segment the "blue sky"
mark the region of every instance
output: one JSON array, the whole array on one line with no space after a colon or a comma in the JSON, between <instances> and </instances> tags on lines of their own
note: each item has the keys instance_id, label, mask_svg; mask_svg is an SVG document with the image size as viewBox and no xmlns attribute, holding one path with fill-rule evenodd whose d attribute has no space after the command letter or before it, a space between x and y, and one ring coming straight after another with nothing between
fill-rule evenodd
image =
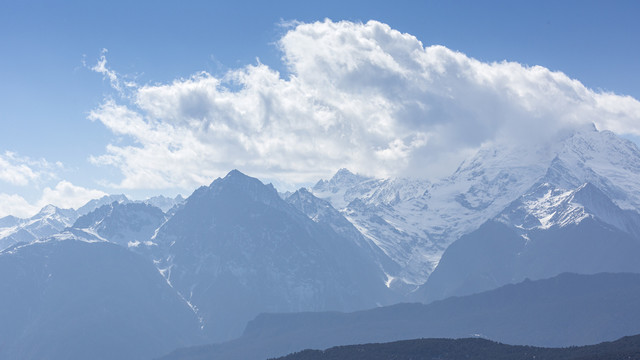
<instances>
[{"instance_id":1,"label":"blue sky","mask_svg":"<svg viewBox=\"0 0 640 360\"><path fill-rule=\"evenodd\" d=\"M148 142L132 130L118 131L108 126L116 121L104 114L108 106L127 108L150 122L173 124L169 131L190 131L183 139L204 138L191 127L179 125L170 108L159 114L140 104L140 88L179 83L204 70L231 92L252 87L250 81L240 82L222 78L260 63L264 71L278 72L282 80L294 75L302 80L304 72L315 73L312 68L292 70L291 61L309 65L294 53L304 45L300 39L288 42L288 60L283 61L283 37L301 23L323 22L325 18L357 24L375 20L397 32L415 37L424 46L441 45L484 63L507 61L529 66L539 65L577 80L597 93L614 93L640 99L640 44L639 3L635 1L491 1L487 2L465 1L326 1L309 4L297 1L261 2L168 1L108 2L78 1L54 2L42 1L1 2L0 8L0 42L3 54L0 58L0 166L0 216L12 213L23 216L48 201L60 206L74 206L88 197L109 193L125 193L138 198L160 193L188 195L195 186L206 183L234 167L289 187L307 183L317 176L330 176L329 169L347 166L366 172L374 160L363 155L351 157L330 156L333 162L319 162L312 157L290 159L295 165L275 164L290 161L289 150L274 150L288 141L286 133L276 145L250 137L235 141L258 141L259 146L243 144L247 154L236 161L220 160L234 151L232 147L225 153L210 152L211 163L190 156L193 165L172 173L162 172L162 163L136 174L131 166L160 160L123 152L144 147L149 153L158 143ZM405 162L405 168L414 166L431 133L420 125L414 130L425 137L412 137L410 126L403 123L389 126L410 127L397 134L397 139L360 137L350 124L348 132L331 132L332 136L353 136L348 144L380 150L380 161ZM123 83L133 81L137 86L124 94L113 89L107 75L91 70L104 54L107 68ZM626 120L612 120L611 130L631 138L638 135L637 129L625 128L637 114L634 103L627 106ZM470 150L492 136L481 139L458 139L450 144ZM385 167L379 175L415 175L403 168ZM355 104L337 105L325 96L314 102L334 104L343 114ZM319 142L309 153L317 153L336 144ZM355 26L345 31L365 37L371 34ZM181 179L178 171L200 172L196 175ZM444 159L456 158L440 146ZM231 99L237 106L252 97ZM153 101L166 100L157 90ZM152 176L165 177L163 181L149 181ZM306 167L317 168L317 172L302 171ZM223 137L210 138L212 146ZM253 72L249 79L262 79ZM156 138L164 133L156 127ZM312 130L295 127L295 132ZM302 145L311 140L300 137ZM263 156L259 163L250 159ZM185 147L177 141L174 147ZM199 163L209 171L197 168Z\"/></svg>"}]
</instances>

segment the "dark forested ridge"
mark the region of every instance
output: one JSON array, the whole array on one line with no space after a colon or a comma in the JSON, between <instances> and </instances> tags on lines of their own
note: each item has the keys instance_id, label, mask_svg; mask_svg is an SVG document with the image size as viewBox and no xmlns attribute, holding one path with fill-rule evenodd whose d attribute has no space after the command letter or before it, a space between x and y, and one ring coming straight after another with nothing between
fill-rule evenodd
<instances>
[{"instance_id":1,"label":"dark forested ridge","mask_svg":"<svg viewBox=\"0 0 640 360\"><path fill-rule=\"evenodd\" d=\"M419 359L458 360L523 360L527 359L546 360L615 360L640 359L640 335L623 338L613 342L608 342L589 346L562 348L549 348L507 345L479 338L455 339L427 339L409 340L387 343L341 346L323 350L306 350L288 355L277 360L374 360L415 360Z\"/></svg>"}]
</instances>

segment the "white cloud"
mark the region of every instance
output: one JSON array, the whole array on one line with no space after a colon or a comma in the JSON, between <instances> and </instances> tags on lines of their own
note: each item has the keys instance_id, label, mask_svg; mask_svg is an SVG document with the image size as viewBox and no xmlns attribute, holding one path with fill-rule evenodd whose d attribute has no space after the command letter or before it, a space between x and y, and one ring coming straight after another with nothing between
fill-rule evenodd
<instances>
[{"instance_id":1,"label":"white cloud","mask_svg":"<svg viewBox=\"0 0 640 360\"><path fill-rule=\"evenodd\" d=\"M58 164L53 165L44 160L32 160L26 157L22 157L10 151L6 151L4 154L0 154L0 181L13 185L20 186L25 186L30 185L39 180L52 178L55 176L51 170L55 167L62 167Z\"/></svg>"},{"instance_id":2,"label":"white cloud","mask_svg":"<svg viewBox=\"0 0 640 360\"><path fill-rule=\"evenodd\" d=\"M117 74L114 70L107 68L107 64L106 53L109 51L106 49L102 49L100 58L96 64L92 68L91 66L91 70L101 74L107 79L109 79L110 83L113 88L119 92L123 91Z\"/></svg>"},{"instance_id":3,"label":"white cloud","mask_svg":"<svg viewBox=\"0 0 640 360\"><path fill-rule=\"evenodd\" d=\"M76 209L82 206L91 200L107 195L105 192L99 190L89 189L74 185L66 180L62 180L53 188L48 187L44 188L41 199L38 202L38 207L41 208L49 204L51 204L61 208L72 208Z\"/></svg>"},{"instance_id":4,"label":"white cloud","mask_svg":"<svg viewBox=\"0 0 640 360\"><path fill-rule=\"evenodd\" d=\"M279 44L290 73L287 78L261 63L230 71L221 79L203 72L168 84L135 87L132 104L124 105L108 100L90 114L90 118L101 122L117 135L131 137L132 145L109 144L105 154L90 158L94 163L115 166L121 170L124 179L117 186L128 189L177 187L188 188L205 183L235 167L261 178L278 178L290 183L314 181L342 166L366 174L382 176L399 175L441 176L457 166L461 158L484 143L493 141L540 142L577 127L594 123L601 128L640 136L640 102L633 98L594 91L561 73L537 66L527 67L514 62L484 63L442 46L425 46L413 36L399 32L382 23L371 21L365 24L326 21L309 24L298 24L284 35ZM96 69L111 78L105 58Z\"/></svg>"},{"instance_id":5,"label":"white cloud","mask_svg":"<svg viewBox=\"0 0 640 360\"><path fill-rule=\"evenodd\" d=\"M68 181L63 180L58 182L55 187L45 187L42 192L40 199L33 203L31 203L21 196L16 194L10 194L0 193L0 217L11 215L23 218L27 218L34 215L45 206L50 204L62 208L72 208L76 209L82 206L91 200L107 195L104 191L89 189L74 185Z\"/></svg>"},{"instance_id":6,"label":"white cloud","mask_svg":"<svg viewBox=\"0 0 640 360\"><path fill-rule=\"evenodd\" d=\"M31 204L26 200L22 197L16 194L10 194L0 193L0 218L10 215L22 218L30 217L34 215L38 212L39 208L36 206Z\"/></svg>"},{"instance_id":7,"label":"white cloud","mask_svg":"<svg viewBox=\"0 0 640 360\"><path fill-rule=\"evenodd\" d=\"M128 96L128 90L132 88L136 88L138 86L135 81L129 80L125 77L124 79L115 71L107 66L107 60L106 55L109 49L103 48L100 56L96 64L90 68L90 70L99 73L103 75L104 79L108 79L111 87L116 90L118 94L124 97ZM83 61L84 67L88 67L86 64L84 58Z\"/></svg>"},{"instance_id":8,"label":"white cloud","mask_svg":"<svg viewBox=\"0 0 640 360\"><path fill-rule=\"evenodd\" d=\"M28 184L39 176L26 164L16 164L13 160L15 159L9 154L5 153L5 155L0 155L0 180L7 182L13 185L19 185L23 186Z\"/></svg>"},{"instance_id":9,"label":"white cloud","mask_svg":"<svg viewBox=\"0 0 640 360\"><path fill-rule=\"evenodd\" d=\"M103 191L86 188L74 185L68 181L59 179L57 172L65 169L64 165L59 161L51 163L44 159L35 160L10 151L0 152L0 217L12 215L24 218L33 216L44 206L51 204L61 208L78 208L90 200L107 195ZM8 188L18 189L18 193L9 194L5 192ZM29 201L22 196L29 193ZM53 187L45 185L53 183L57 185Z\"/></svg>"}]
</instances>

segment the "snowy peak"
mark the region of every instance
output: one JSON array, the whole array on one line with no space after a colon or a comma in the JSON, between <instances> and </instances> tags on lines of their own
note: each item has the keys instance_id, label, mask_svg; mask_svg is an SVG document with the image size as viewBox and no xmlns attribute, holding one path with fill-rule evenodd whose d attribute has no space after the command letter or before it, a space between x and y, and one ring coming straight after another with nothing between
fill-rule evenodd
<instances>
[{"instance_id":1,"label":"snowy peak","mask_svg":"<svg viewBox=\"0 0 640 360\"><path fill-rule=\"evenodd\" d=\"M562 188L569 189L577 187L584 183L577 176L572 173L570 165L561 160L559 156L555 156L545 174L542 180L549 183Z\"/></svg>"},{"instance_id":2,"label":"snowy peak","mask_svg":"<svg viewBox=\"0 0 640 360\"><path fill-rule=\"evenodd\" d=\"M73 228L102 239L128 247L136 247L142 244L152 246L151 238L156 230L165 220L164 212L160 209L151 205L140 203L124 203L114 202L110 204L102 206L90 213L81 217L74 223Z\"/></svg>"},{"instance_id":3,"label":"snowy peak","mask_svg":"<svg viewBox=\"0 0 640 360\"><path fill-rule=\"evenodd\" d=\"M21 242L28 243L37 240L43 239L59 232L73 223L77 217L76 211L72 209L61 209L51 205L46 205L39 213L28 219L21 219L13 217L7 217L2 219L2 225L0 225L0 250Z\"/></svg>"},{"instance_id":4,"label":"snowy peak","mask_svg":"<svg viewBox=\"0 0 640 360\"><path fill-rule=\"evenodd\" d=\"M313 187L312 192L318 197L328 201L337 209L343 209L350 202L354 199L353 190L360 187L360 185L374 179L354 174L348 170L343 168L338 171L330 180L321 180Z\"/></svg>"},{"instance_id":5,"label":"snowy peak","mask_svg":"<svg viewBox=\"0 0 640 360\"><path fill-rule=\"evenodd\" d=\"M574 133L559 144L558 149L541 179L512 204L499 216L500 220L524 229L545 229L555 226L565 226L572 223L576 224L588 217L595 217L628 233L636 233L635 218L640 207L640 152L633 142L622 139L607 131L600 132L593 129Z\"/></svg>"},{"instance_id":6,"label":"snowy peak","mask_svg":"<svg viewBox=\"0 0 640 360\"><path fill-rule=\"evenodd\" d=\"M555 227L560 228L570 225L576 225L588 218L594 218L633 236L640 236L640 214L634 211L624 210L617 206L606 194L593 184L586 183L574 189L566 190L547 183L535 186L532 191L515 201L497 217L497 220L525 232L532 230L543 230Z\"/></svg>"},{"instance_id":7,"label":"snowy peak","mask_svg":"<svg viewBox=\"0 0 640 360\"><path fill-rule=\"evenodd\" d=\"M50 216L54 214L60 209L55 206L50 204L45 206L33 217L38 218L48 216Z\"/></svg>"},{"instance_id":8,"label":"snowy peak","mask_svg":"<svg viewBox=\"0 0 640 360\"><path fill-rule=\"evenodd\" d=\"M318 222L320 218L324 217L330 212L334 214L339 214L339 212L332 207L329 202L316 197L305 188L301 188L286 198L286 202L290 204L316 222Z\"/></svg>"},{"instance_id":9,"label":"snowy peak","mask_svg":"<svg viewBox=\"0 0 640 360\"><path fill-rule=\"evenodd\" d=\"M40 210L39 213L34 216L30 219L31 221L43 219L47 219L50 221L57 221L68 226L70 222L73 222L77 216L76 210L70 209L61 209L55 206L51 205L47 205Z\"/></svg>"},{"instance_id":10,"label":"snowy peak","mask_svg":"<svg viewBox=\"0 0 640 360\"><path fill-rule=\"evenodd\" d=\"M462 236L479 228L483 223L498 216L524 229L543 229L578 222L587 217L596 217L627 232L634 231L634 214L625 212L623 225L607 212L619 216L621 209L638 211L640 207L640 152L634 143L620 138L607 131L600 132L591 126L535 146L503 143L487 143L471 158L463 162L452 175L434 183L412 179L372 179L356 175L342 168L330 181L320 181L311 190L314 195L331 203L368 238L409 272L405 280L414 283L425 281L447 247ZM595 202L587 207L584 198L590 192Z\"/></svg>"},{"instance_id":11,"label":"snowy peak","mask_svg":"<svg viewBox=\"0 0 640 360\"><path fill-rule=\"evenodd\" d=\"M367 180L372 179L371 178L356 174L353 173L345 168L341 168L343 169L339 169L329 181L321 180L313 187L324 186L328 186L332 188L337 188L350 187Z\"/></svg>"},{"instance_id":12,"label":"snowy peak","mask_svg":"<svg viewBox=\"0 0 640 360\"><path fill-rule=\"evenodd\" d=\"M353 200L359 200L369 205L391 205L421 197L426 195L430 186L429 181L418 179L407 179L403 178L387 179L377 179L354 174L346 169L340 169L330 181L320 180L311 190L314 195L320 198L328 201L337 209L344 210Z\"/></svg>"},{"instance_id":13,"label":"snowy peak","mask_svg":"<svg viewBox=\"0 0 640 360\"><path fill-rule=\"evenodd\" d=\"M589 216L582 205L574 201L576 194L580 192L587 184L577 189L571 190L566 190L560 189L548 183L544 183L534 188L533 191L517 200L506 209L502 214L498 216L498 220L506 224L515 226L516 228L524 230L543 229L548 229L555 226L562 227L571 224L578 224L585 218ZM590 185L589 189L596 188Z\"/></svg>"},{"instance_id":14,"label":"snowy peak","mask_svg":"<svg viewBox=\"0 0 640 360\"><path fill-rule=\"evenodd\" d=\"M562 142L556 158L551 165L549 175L556 175L555 184L567 188L574 188L584 183L591 183L601 190L619 206L626 209L640 209L640 150L633 142L623 139L608 131L601 131L594 130L578 132Z\"/></svg>"}]
</instances>

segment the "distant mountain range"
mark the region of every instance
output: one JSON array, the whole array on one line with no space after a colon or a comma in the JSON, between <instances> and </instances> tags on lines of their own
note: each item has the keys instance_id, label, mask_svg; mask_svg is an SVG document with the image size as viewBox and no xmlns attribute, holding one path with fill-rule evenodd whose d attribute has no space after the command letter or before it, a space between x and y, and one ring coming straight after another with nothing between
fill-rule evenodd
<instances>
[{"instance_id":1,"label":"distant mountain range","mask_svg":"<svg viewBox=\"0 0 640 360\"><path fill-rule=\"evenodd\" d=\"M161 327L175 321L174 331L156 347L154 331L136 332L142 338L122 338L126 331L94 339L95 350L112 341L122 341L120 358L149 358L176 346L227 341L251 332L265 318L261 313L351 312L411 301L436 304L436 300L455 302L450 296L465 296L467 309L473 309L483 297L466 297L523 281L548 279L566 272L582 274L611 273L640 273L640 152L634 144L609 132L589 128L567 135L558 142L528 149L517 145L486 144L450 176L436 181L417 179L375 179L340 169L330 180L320 180L313 188L284 193L236 170L196 190L187 198L156 197L143 201L131 201L121 194L93 200L79 209L59 209L50 205L28 220L10 216L0 219L0 288L12 292L1 305L12 321L0 321L0 353L32 360L52 353L51 358L63 358L66 350L56 344L65 344L73 354L91 355L87 347L65 343L56 336L75 337L79 330L66 319L90 326L89 322L111 314L109 326L138 329L129 320ZM425 323L395 333L423 336L469 336L472 329L464 326L478 315L459 310L466 318L450 322L450 333L437 325L439 313L411 314ZM599 342L611 334L632 335L623 321L602 334L597 323L584 324L591 337L576 330L572 338L541 327L539 332L555 334L552 338L565 345ZM540 335L513 327L507 332L479 332L491 339L526 344L551 345ZM147 312L132 306L110 307L100 301L131 298L138 305L144 297L136 290L147 289L158 303ZM330 331L356 341L366 341L366 328L351 326L348 335L338 328ZM86 281L110 281L117 285L85 291ZM72 315L78 294L86 294L86 307ZM48 271L63 263L74 264L75 271ZM599 310L608 322L616 310L601 306ZM301 328L289 338L301 339L307 333ZM506 305L499 297L510 294L498 292L492 303ZM500 310L478 309L501 318ZM556 296L562 289L539 289ZM397 340L389 333L376 341ZM52 318L51 307L65 310ZM597 289L606 289L606 284L596 283ZM315 319L300 315L304 323ZM108 264L120 271L109 273Z\"/></svg>"},{"instance_id":2,"label":"distant mountain range","mask_svg":"<svg viewBox=\"0 0 640 360\"><path fill-rule=\"evenodd\" d=\"M12 216L7 216L0 219L0 251L14 244L22 242L27 243L34 241L43 239L56 234L73 225L78 218L84 216L105 205L110 205L114 203L124 204L127 203L139 203L151 205L159 208L165 212L185 200L179 195L173 199L162 196L153 197L143 201L130 201L125 195L109 195L101 198L92 200L83 206L77 209L61 209L51 205L47 205L37 214L31 218L23 219Z\"/></svg>"}]
</instances>

